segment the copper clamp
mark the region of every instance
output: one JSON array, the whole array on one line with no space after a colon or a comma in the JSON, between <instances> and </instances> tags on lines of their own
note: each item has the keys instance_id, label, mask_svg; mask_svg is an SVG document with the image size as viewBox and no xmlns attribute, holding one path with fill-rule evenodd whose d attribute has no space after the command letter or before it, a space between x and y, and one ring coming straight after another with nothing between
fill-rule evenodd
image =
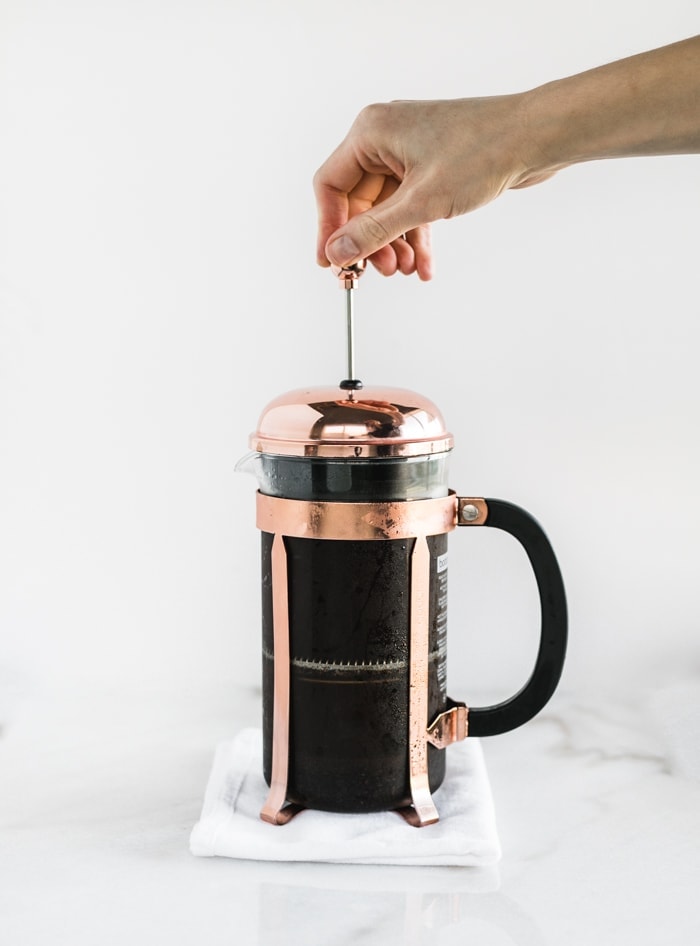
<instances>
[{"instance_id":1,"label":"copper clamp","mask_svg":"<svg viewBox=\"0 0 700 946\"><path fill-rule=\"evenodd\" d=\"M468 734L468 708L464 703L460 703L450 700L450 707L436 717L427 729L427 741L439 749L443 749L454 743L465 739Z\"/></svg>"},{"instance_id":2,"label":"copper clamp","mask_svg":"<svg viewBox=\"0 0 700 946\"><path fill-rule=\"evenodd\" d=\"M488 516L488 508L485 498L464 497L457 497L457 526L477 526L485 524Z\"/></svg>"}]
</instances>

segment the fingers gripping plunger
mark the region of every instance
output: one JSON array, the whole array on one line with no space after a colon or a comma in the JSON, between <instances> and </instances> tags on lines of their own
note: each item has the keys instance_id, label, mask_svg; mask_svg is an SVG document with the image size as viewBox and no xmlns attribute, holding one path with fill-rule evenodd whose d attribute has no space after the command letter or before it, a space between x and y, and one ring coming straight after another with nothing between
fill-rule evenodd
<instances>
[{"instance_id":1,"label":"fingers gripping plunger","mask_svg":"<svg viewBox=\"0 0 700 946\"><path fill-rule=\"evenodd\" d=\"M340 387L345 390L358 390L362 388L362 382L355 377L354 338L354 323L353 296L359 279L366 266L364 259L345 267L333 266L332 270L338 279L340 288L345 290L347 338L347 371L348 377L340 383Z\"/></svg>"}]
</instances>

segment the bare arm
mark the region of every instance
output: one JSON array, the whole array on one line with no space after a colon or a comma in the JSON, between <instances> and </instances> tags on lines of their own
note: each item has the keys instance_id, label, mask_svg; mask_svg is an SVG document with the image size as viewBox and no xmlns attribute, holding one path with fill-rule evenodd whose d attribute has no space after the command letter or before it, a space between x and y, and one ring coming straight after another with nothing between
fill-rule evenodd
<instances>
[{"instance_id":1,"label":"bare arm","mask_svg":"<svg viewBox=\"0 0 700 946\"><path fill-rule=\"evenodd\" d=\"M468 212L499 196L506 189L530 186L575 163L606 158L700 152L700 36L622 60L515 95L440 101L411 101L369 106L360 113L345 139L313 178L319 213L317 258L320 265L350 263L368 257L383 274L417 272L422 280L432 276L429 223Z\"/></svg>"}]
</instances>

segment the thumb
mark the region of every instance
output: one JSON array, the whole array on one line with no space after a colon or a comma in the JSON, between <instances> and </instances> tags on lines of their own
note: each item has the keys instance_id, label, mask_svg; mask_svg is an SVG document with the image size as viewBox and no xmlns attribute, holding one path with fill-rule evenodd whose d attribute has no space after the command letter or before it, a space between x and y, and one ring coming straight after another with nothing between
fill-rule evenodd
<instances>
[{"instance_id":1,"label":"thumb","mask_svg":"<svg viewBox=\"0 0 700 946\"><path fill-rule=\"evenodd\" d=\"M331 263L340 266L345 266L366 258L410 230L424 223L429 222L416 215L416 208L399 189L390 197L368 210L351 218L348 222L329 237L325 247L325 253Z\"/></svg>"}]
</instances>

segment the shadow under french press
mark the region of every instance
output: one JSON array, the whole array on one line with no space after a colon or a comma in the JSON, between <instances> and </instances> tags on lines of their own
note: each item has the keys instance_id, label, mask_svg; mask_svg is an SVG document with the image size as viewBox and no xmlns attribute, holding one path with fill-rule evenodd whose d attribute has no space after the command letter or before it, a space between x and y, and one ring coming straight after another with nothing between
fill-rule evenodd
<instances>
[{"instance_id":1,"label":"shadow under french press","mask_svg":"<svg viewBox=\"0 0 700 946\"><path fill-rule=\"evenodd\" d=\"M500 880L497 868L411 867L311 864L252 864L245 881L255 885L259 908L257 946L269 946L282 942L307 946L346 946L380 944L384 946L423 946L434 941L435 936L444 933L468 935L481 946L544 946L545 940L536 923L518 904L498 891Z\"/></svg>"}]
</instances>

